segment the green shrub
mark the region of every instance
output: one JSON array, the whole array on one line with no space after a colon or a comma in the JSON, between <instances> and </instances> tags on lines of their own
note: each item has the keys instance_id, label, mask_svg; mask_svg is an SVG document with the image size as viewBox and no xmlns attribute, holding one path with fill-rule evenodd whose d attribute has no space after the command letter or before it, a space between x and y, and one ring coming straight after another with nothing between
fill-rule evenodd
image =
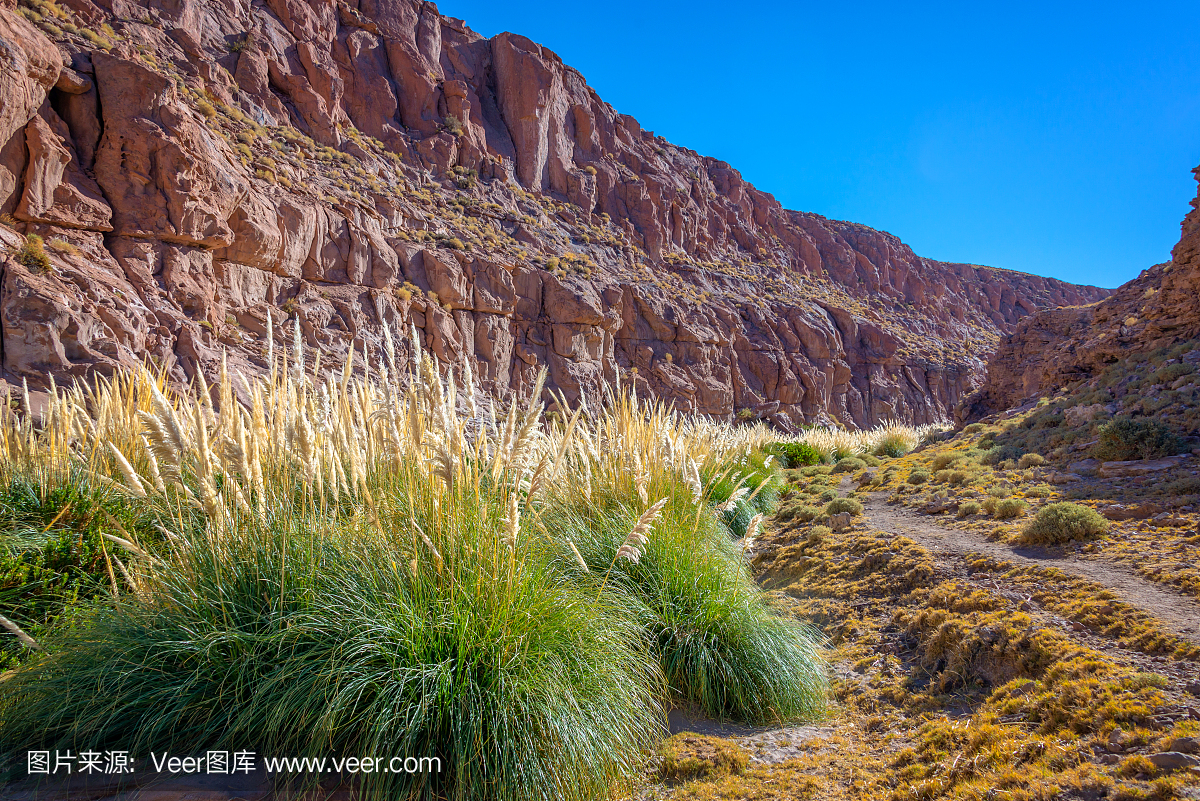
<instances>
[{"instance_id":1,"label":"green shrub","mask_svg":"<svg viewBox=\"0 0 1200 801\"><path fill-rule=\"evenodd\" d=\"M50 258L45 251L42 237L36 234L27 234L25 241L17 251L15 255L16 260L34 274L44 274L49 272L51 268Z\"/></svg>"},{"instance_id":2,"label":"green shrub","mask_svg":"<svg viewBox=\"0 0 1200 801\"><path fill-rule=\"evenodd\" d=\"M967 501L960 504L957 511L957 515L959 518L963 518L975 515L979 513L981 509L980 503L975 501Z\"/></svg>"},{"instance_id":3,"label":"green shrub","mask_svg":"<svg viewBox=\"0 0 1200 801\"><path fill-rule=\"evenodd\" d=\"M1106 461L1120 461L1158 458L1179 453L1187 448L1183 440L1162 423L1152 420L1134 420L1127 418L1120 418L1101 426L1097 443L1092 452L1096 458Z\"/></svg>"},{"instance_id":4,"label":"green shrub","mask_svg":"<svg viewBox=\"0 0 1200 801\"><path fill-rule=\"evenodd\" d=\"M102 534L111 518L143 544L161 540L156 524L167 524L177 529L180 523L172 520L171 510L145 501L137 502L115 489L111 483L98 481L77 464L67 468L36 474L3 470L0 482L0 611L37 640L78 605L96 597L107 597L111 586L106 566ZM8 635L0 635L0 673L33 654Z\"/></svg>"},{"instance_id":5,"label":"green shrub","mask_svg":"<svg viewBox=\"0 0 1200 801\"><path fill-rule=\"evenodd\" d=\"M993 515L996 519L1010 519L1022 516L1027 508L1027 503L1021 499L1011 498L997 501Z\"/></svg>"},{"instance_id":6,"label":"green shrub","mask_svg":"<svg viewBox=\"0 0 1200 801\"><path fill-rule=\"evenodd\" d=\"M854 516L860 515L863 511L863 507L861 503L851 498L836 498L828 503L824 510L827 515L832 515L842 513L849 513Z\"/></svg>"},{"instance_id":7,"label":"green shrub","mask_svg":"<svg viewBox=\"0 0 1200 801\"><path fill-rule=\"evenodd\" d=\"M1046 462L1045 458L1039 454L1030 452L1023 455L1019 458L1017 464L1020 469L1024 469L1032 467L1043 466Z\"/></svg>"},{"instance_id":8,"label":"green shrub","mask_svg":"<svg viewBox=\"0 0 1200 801\"><path fill-rule=\"evenodd\" d=\"M929 480L930 475L927 471L918 469L910 472L906 480L908 484L915 485L920 485L925 483Z\"/></svg>"},{"instance_id":9,"label":"green shrub","mask_svg":"<svg viewBox=\"0 0 1200 801\"><path fill-rule=\"evenodd\" d=\"M1027 544L1057 544L1071 541L1095 538L1107 532L1110 523L1096 511L1088 507L1068 502L1051 503L1040 509L1035 517L1024 527L1021 537L1021 542Z\"/></svg>"},{"instance_id":10,"label":"green shrub","mask_svg":"<svg viewBox=\"0 0 1200 801\"><path fill-rule=\"evenodd\" d=\"M801 442L775 442L767 445L764 450L767 454L774 455L783 468L796 468L819 464L822 460L819 452L809 444Z\"/></svg>"},{"instance_id":11,"label":"green shrub","mask_svg":"<svg viewBox=\"0 0 1200 801\"><path fill-rule=\"evenodd\" d=\"M833 468L833 473L855 472L866 469L867 464L863 459L855 457L847 457L837 461Z\"/></svg>"}]
</instances>

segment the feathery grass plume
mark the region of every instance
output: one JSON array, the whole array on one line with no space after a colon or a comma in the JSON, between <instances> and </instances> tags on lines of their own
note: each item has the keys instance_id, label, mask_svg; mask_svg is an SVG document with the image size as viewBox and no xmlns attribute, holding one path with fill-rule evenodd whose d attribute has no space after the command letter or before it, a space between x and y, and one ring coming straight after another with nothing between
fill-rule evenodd
<instances>
[{"instance_id":1,"label":"feathery grass plume","mask_svg":"<svg viewBox=\"0 0 1200 801\"><path fill-rule=\"evenodd\" d=\"M392 375L398 376L400 371L398 366L394 347L393 340L389 326L385 325L382 327L385 346L384 349L388 367Z\"/></svg>"},{"instance_id":2,"label":"feathery grass plume","mask_svg":"<svg viewBox=\"0 0 1200 801\"><path fill-rule=\"evenodd\" d=\"M590 573L590 569L574 542L568 539L567 542L576 561L585 573Z\"/></svg>"},{"instance_id":3,"label":"feathery grass plume","mask_svg":"<svg viewBox=\"0 0 1200 801\"><path fill-rule=\"evenodd\" d=\"M734 490L726 501L714 507L715 511L721 513L726 513L735 509L740 501L750 492L749 488L742 486Z\"/></svg>"},{"instance_id":4,"label":"feathery grass plume","mask_svg":"<svg viewBox=\"0 0 1200 801\"><path fill-rule=\"evenodd\" d=\"M752 517L746 531L743 541L743 552L751 550L758 534L759 528L764 518L762 514L758 513Z\"/></svg>"},{"instance_id":5,"label":"feathery grass plume","mask_svg":"<svg viewBox=\"0 0 1200 801\"><path fill-rule=\"evenodd\" d=\"M268 368L268 373L271 378L271 383L274 383L275 358L274 347L274 323L271 309L268 307L266 313L267 364Z\"/></svg>"},{"instance_id":6,"label":"feathery grass plume","mask_svg":"<svg viewBox=\"0 0 1200 801\"><path fill-rule=\"evenodd\" d=\"M697 503L701 498L703 494L703 485L701 479L698 465L693 457L689 456L684 473L684 480L692 492L692 500Z\"/></svg>"},{"instance_id":7,"label":"feathery grass plume","mask_svg":"<svg viewBox=\"0 0 1200 801\"><path fill-rule=\"evenodd\" d=\"M30 636L14 623L5 616L0 615L0 626L16 636L19 641L26 647L33 650L41 650L41 646Z\"/></svg>"},{"instance_id":8,"label":"feathery grass plume","mask_svg":"<svg viewBox=\"0 0 1200 801\"><path fill-rule=\"evenodd\" d=\"M475 380L473 371L471 364L473 357L467 356L463 361L463 387L466 398L467 410L469 419L474 420L479 416L475 395Z\"/></svg>"},{"instance_id":9,"label":"feathery grass plume","mask_svg":"<svg viewBox=\"0 0 1200 801\"><path fill-rule=\"evenodd\" d=\"M641 559L641 550L645 547L651 527L654 521L658 518L669 499L662 498L643 512L636 523L627 536L625 541L618 550L614 560L627 559L636 564Z\"/></svg>"},{"instance_id":10,"label":"feathery grass plume","mask_svg":"<svg viewBox=\"0 0 1200 801\"><path fill-rule=\"evenodd\" d=\"M293 318L293 329L292 368L294 372L293 381L298 385L304 384L306 376L305 371L305 358L303 352L303 344L299 314L296 314Z\"/></svg>"},{"instance_id":11,"label":"feathery grass plume","mask_svg":"<svg viewBox=\"0 0 1200 801\"><path fill-rule=\"evenodd\" d=\"M634 474L634 481L637 493L640 500L643 505L648 504L648 493L649 475L643 466L641 459L635 449L633 452Z\"/></svg>"},{"instance_id":12,"label":"feathery grass plume","mask_svg":"<svg viewBox=\"0 0 1200 801\"><path fill-rule=\"evenodd\" d=\"M519 493L511 489L508 495L508 507L507 514L504 519L505 525L504 541L510 551L515 550L520 528L520 500Z\"/></svg>"},{"instance_id":13,"label":"feathery grass plume","mask_svg":"<svg viewBox=\"0 0 1200 801\"><path fill-rule=\"evenodd\" d=\"M107 446L116 461L127 486L132 493L138 497L145 498L147 494L143 485L140 479L130 463L117 447L111 441L107 441Z\"/></svg>"}]
</instances>

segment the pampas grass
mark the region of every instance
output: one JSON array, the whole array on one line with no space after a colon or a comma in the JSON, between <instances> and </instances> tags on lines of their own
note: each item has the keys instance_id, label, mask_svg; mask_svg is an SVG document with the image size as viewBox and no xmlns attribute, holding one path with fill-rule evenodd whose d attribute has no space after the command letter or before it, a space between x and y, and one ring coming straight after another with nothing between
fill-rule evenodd
<instances>
[{"instance_id":1,"label":"pampas grass","mask_svg":"<svg viewBox=\"0 0 1200 801\"><path fill-rule=\"evenodd\" d=\"M820 653L814 632L770 612L733 538L754 536L783 484L777 467L761 451L762 433L684 415L615 386L600 408L575 407L558 397L561 416L548 422L543 414L543 372L524 396L503 405L476 399L473 375L440 366L413 336L406 358L388 334L382 360L357 352L335 369L307 357L296 325L289 352L276 348L268 319L268 371L262 377L231 376L224 361L211 389L202 377L189 392L171 392L161 374L135 370L52 392L42 420L0 409L0 475L45 495L52 481L114 512L96 535L101 555L90 564L99 580L71 626L44 625L45 653L27 658L8 680L0 708L0 752L39 743L180 750L230 745L280 753L414 753L442 755L452 770L441 777L371 776L365 785L390 797L587 799L634 777L654 744L665 705L694 702L713 715L757 722L819 717L827 697Z\"/></svg>"},{"instance_id":2,"label":"pampas grass","mask_svg":"<svg viewBox=\"0 0 1200 801\"><path fill-rule=\"evenodd\" d=\"M941 424L931 424L916 426L892 420L884 422L870 429L854 431L832 427L818 427L809 429L793 437L772 436L767 432L756 432L751 439L757 448L773 443L803 443L815 449L824 463L835 463L843 459L870 454L876 456L899 457L914 450L930 435L946 430L949 426Z\"/></svg>"}]
</instances>

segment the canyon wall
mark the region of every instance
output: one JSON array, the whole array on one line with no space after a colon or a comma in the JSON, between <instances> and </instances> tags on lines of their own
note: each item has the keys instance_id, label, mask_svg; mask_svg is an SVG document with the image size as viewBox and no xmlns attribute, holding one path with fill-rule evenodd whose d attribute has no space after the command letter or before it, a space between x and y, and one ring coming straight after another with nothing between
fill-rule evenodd
<instances>
[{"instance_id":1,"label":"canyon wall","mask_svg":"<svg viewBox=\"0 0 1200 801\"><path fill-rule=\"evenodd\" d=\"M1200 337L1200 200L1199 193L1181 225L1181 238L1172 251L1172 260L1149 268L1099 302L1083 306L1043 311L1025 318L1001 342L989 364L986 385L965 400L957 416L964 421L1015 406L1027 399L1043 395L1071 383L1091 378L1098 370L1119 360ZM1200 180L1200 166L1192 172Z\"/></svg>"},{"instance_id":2,"label":"canyon wall","mask_svg":"<svg viewBox=\"0 0 1200 801\"><path fill-rule=\"evenodd\" d=\"M784 428L818 420L865 426L889 417L921 422L946 419L957 402L980 384L986 359L1001 336L1037 310L1095 302L1107 292L1010 271L924 259L888 233L784 208L728 165L665 141L606 103L552 51L510 32L486 40L430 3L397 0L24 0L0 7L0 231L5 253L0 280L0 355L8 381L79 377L149 360L181 382L215 371L224 350L237 370L262 370L267 314L292 321L275 329L282 344L295 320L323 366L337 367L354 353L378 360L383 329L415 334L447 363L470 366L489 393L527 393L539 368L570 399L595 398L618 378L692 412L769 420ZM28 255L42 236L49 264Z\"/></svg>"}]
</instances>

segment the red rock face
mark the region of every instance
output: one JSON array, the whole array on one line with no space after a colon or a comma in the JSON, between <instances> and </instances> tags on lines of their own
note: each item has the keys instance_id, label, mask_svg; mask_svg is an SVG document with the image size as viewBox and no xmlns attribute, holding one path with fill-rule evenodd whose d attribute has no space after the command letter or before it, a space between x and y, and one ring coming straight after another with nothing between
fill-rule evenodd
<instances>
[{"instance_id":1,"label":"red rock face","mask_svg":"<svg viewBox=\"0 0 1200 801\"><path fill-rule=\"evenodd\" d=\"M859 426L894 417L920 422L942 419L980 380L984 361L1000 335L1037 309L1092 302L1106 292L1022 274L920 258L890 234L781 207L726 164L669 143L613 109L551 51L515 33L484 39L431 4L409 0L192 0L178 5L149 0L64 0L65 17L46 18L34 6L0 10L0 47L12 57L0 78L0 236L11 252L29 232L52 241L50 273L34 274L11 258L5 261L0 303L3 368L11 378L85 374L152 359L181 381L215 370L222 348L242 370L260 369L267 315L298 318L305 339L329 367L364 351L377 360L384 327L416 333L442 360L470 366L494 394L526 393L543 365L566 398L598 400L605 384L621 379L697 413L766 418L782 426L834 419Z\"/></svg>"},{"instance_id":2,"label":"red rock face","mask_svg":"<svg viewBox=\"0 0 1200 801\"><path fill-rule=\"evenodd\" d=\"M1021 401L1089 377L1098 370L1132 354L1155 350L1200 336L1200 297L1196 296L1200 280L1200 194L1181 225L1181 238L1173 250L1171 261L1150 268L1120 287L1109 297L1092 305L1041 312L1022 320L1011 334L1005 337L989 363L986 385L966 400L956 415L961 419L973 419L1018 405ZM1200 167L1192 172L1200 179Z\"/></svg>"}]
</instances>

